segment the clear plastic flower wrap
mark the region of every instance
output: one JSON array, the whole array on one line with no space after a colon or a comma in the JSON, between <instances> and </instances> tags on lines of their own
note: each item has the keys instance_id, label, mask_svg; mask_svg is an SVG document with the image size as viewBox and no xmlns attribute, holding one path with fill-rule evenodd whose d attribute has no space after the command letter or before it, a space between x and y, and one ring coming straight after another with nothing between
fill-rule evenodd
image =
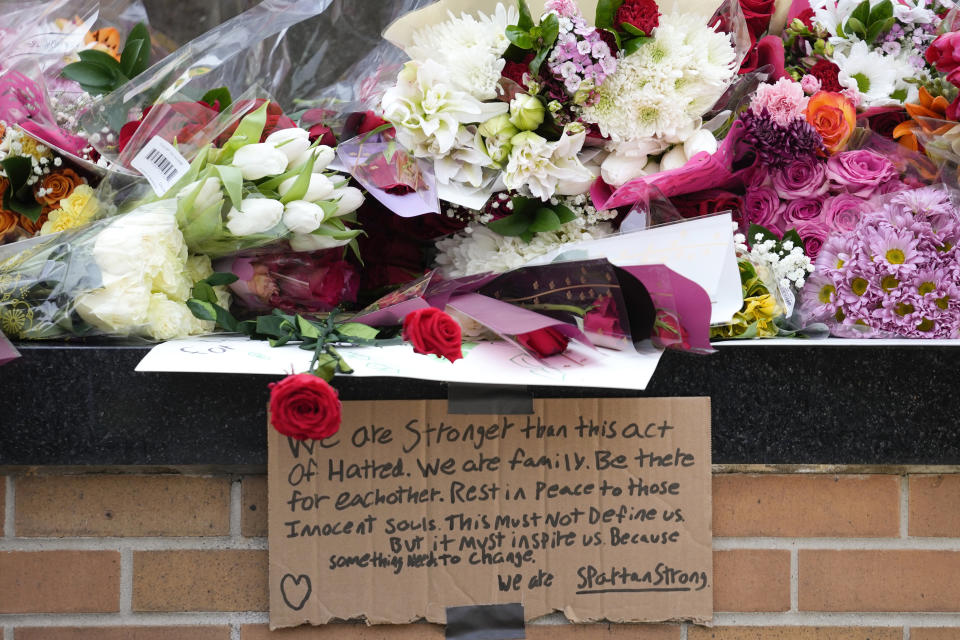
<instances>
[{"instance_id":1,"label":"clear plastic flower wrap","mask_svg":"<svg viewBox=\"0 0 960 640\"><path fill-rule=\"evenodd\" d=\"M135 337L151 340L163 340L212 331L215 324L196 319L185 302L200 291L215 297L222 306L229 306L229 294L217 282L207 257L190 255L175 221L176 200L165 200L143 206L128 214L98 221L83 228L0 246L0 329L10 338L38 340L79 338L92 336Z\"/></svg>"}]
</instances>

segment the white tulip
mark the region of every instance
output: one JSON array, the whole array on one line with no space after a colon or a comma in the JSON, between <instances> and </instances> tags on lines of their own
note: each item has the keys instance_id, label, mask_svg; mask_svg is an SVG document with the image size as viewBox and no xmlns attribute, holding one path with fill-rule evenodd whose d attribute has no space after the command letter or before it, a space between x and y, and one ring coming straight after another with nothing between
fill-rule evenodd
<instances>
[{"instance_id":1,"label":"white tulip","mask_svg":"<svg viewBox=\"0 0 960 640\"><path fill-rule=\"evenodd\" d=\"M203 181L202 186L200 181L193 182L185 186L176 196L178 201L183 199L191 195L199 189L193 204L193 211L204 211L214 205L223 201L222 185L219 177L209 177Z\"/></svg>"},{"instance_id":2,"label":"white tulip","mask_svg":"<svg viewBox=\"0 0 960 640\"><path fill-rule=\"evenodd\" d=\"M275 131L265 138L265 143L273 146L285 154L292 167L293 161L307 151L311 144L309 140L309 132L303 129L294 127Z\"/></svg>"},{"instance_id":3,"label":"white tulip","mask_svg":"<svg viewBox=\"0 0 960 640\"><path fill-rule=\"evenodd\" d=\"M335 189L331 180L324 175L315 173L310 176L309 185L305 194L301 199L310 202L314 202L328 199L334 193ZM295 176L284 181L279 185L278 192L281 196L285 196L293 186L298 178Z\"/></svg>"},{"instance_id":4,"label":"white tulip","mask_svg":"<svg viewBox=\"0 0 960 640\"><path fill-rule=\"evenodd\" d=\"M247 180L256 180L268 176L273 176L281 174L288 168L288 158L282 151L267 143L257 143L242 147L236 151L231 164L241 170L242 177Z\"/></svg>"},{"instance_id":5,"label":"white tulip","mask_svg":"<svg viewBox=\"0 0 960 640\"><path fill-rule=\"evenodd\" d=\"M667 171L682 167L687 163L687 157L684 152L684 149L682 145L677 145L672 148L662 156L660 163L660 167L662 171Z\"/></svg>"},{"instance_id":6,"label":"white tulip","mask_svg":"<svg viewBox=\"0 0 960 640\"><path fill-rule=\"evenodd\" d=\"M313 168L313 172L318 173L322 172L333 162L335 155L334 149L325 145L320 145L305 151L298 156L290 160L289 167L294 168L298 167L307 162L312 154L316 159Z\"/></svg>"},{"instance_id":7,"label":"white tulip","mask_svg":"<svg viewBox=\"0 0 960 640\"><path fill-rule=\"evenodd\" d=\"M613 187L619 187L633 179L647 174L645 168L648 163L647 156L627 156L612 154L603 160L601 167L601 176L606 183Z\"/></svg>"},{"instance_id":8,"label":"white tulip","mask_svg":"<svg viewBox=\"0 0 960 640\"><path fill-rule=\"evenodd\" d=\"M336 189L329 199L332 200L339 198L337 209L333 215L338 217L345 215L354 211L362 205L364 198L361 191L354 187L347 186Z\"/></svg>"},{"instance_id":9,"label":"white tulip","mask_svg":"<svg viewBox=\"0 0 960 640\"><path fill-rule=\"evenodd\" d=\"M291 249L298 252L304 252L324 250L343 246L349 243L350 239L339 240L330 236L311 234L303 234L297 233L290 237L289 241Z\"/></svg>"},{"instance_id":10,"label":"white tulip","mask_svg":"<svg viewBox=\"0 0 960 640\"><path fill-rule=\"evenodd\" d=\"M715 153L718 148L718 142L714 135L705 129L700 129L695 132L684 142L683 146L685 155L688 159L700 152L705 151L711 154Z\"/></svg>"},{"instance_id":11,"label":"white tulip","mask_svg":"<svg viewBox=\"0 0 960 640\"><path fill-rule=\"evenodd\" d=\"M324 220L325 214L323 209L318 205L308 201L303 200L291 201L286 205L282 219L285 226L297 233L308 234L317 229Z\"/></svg>"},{"instance_id":12,"label":"white tulip","mask_svg":"<svg viewBox=\"0 0 960 640\"><path fill-rule=\"evenodd\" d=\"M242 200L240 210L232 206L228 214L227 229L236 236L246 236L267 231L275 226L281 221L285 206L277 200L249 197Z\"/></svg>"}]
</instances>

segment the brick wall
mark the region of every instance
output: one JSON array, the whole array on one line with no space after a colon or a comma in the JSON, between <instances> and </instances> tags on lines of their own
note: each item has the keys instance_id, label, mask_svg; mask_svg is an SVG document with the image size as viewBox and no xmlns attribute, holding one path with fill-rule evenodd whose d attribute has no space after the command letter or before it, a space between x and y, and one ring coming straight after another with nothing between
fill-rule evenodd
<instances>
[{"instance_id":1,"label":"brick wall","mask_svg":"<svg viewBox=\"0 0 960 640\"><path fill-rule=\"evenodd\" d=\"M3 640L244 640L287 639L388 640L443 639L442 627L424 624L395 627L349 625L271 633L267 629L266 482L263 476L111 475L11 475L0 479L0 624ZM534 640L960 640L960 474L927 474L899 468L896 474L729 473L718 466L714 477L715 625L711 628L688 625L558 625L563 620L548 618L527 631Z\"/></svg>"}]
</instances>

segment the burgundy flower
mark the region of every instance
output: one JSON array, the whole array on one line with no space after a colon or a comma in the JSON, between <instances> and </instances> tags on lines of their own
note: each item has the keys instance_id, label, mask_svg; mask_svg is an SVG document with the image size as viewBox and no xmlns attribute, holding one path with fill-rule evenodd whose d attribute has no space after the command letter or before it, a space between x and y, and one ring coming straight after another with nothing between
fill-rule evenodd
<instances>
[{"instance_id":1,"label":"burgundy flower","mask_svg":"<svg viewBox=\"0 0 960 640\"><path fill-rule=\"evenodd\" d=\"M821 91L832 92L840 92L845 88L839 83L838 76L840 69L836 64L828 60L821 58L809 70L809 74L817 78L821 82Z\"/></svg>"},{"instance_id":2,"label":"burgundy flower","mask_svg":"<svg viewBox=\"0 0 960 640\"><path fill-rule=\"evenodd\" d=\"M649 36L659 24L660 10L655 0L626 0L615 13L614 26L618 28L621 23L627 23Z\"/></svg>"}]
</instances>

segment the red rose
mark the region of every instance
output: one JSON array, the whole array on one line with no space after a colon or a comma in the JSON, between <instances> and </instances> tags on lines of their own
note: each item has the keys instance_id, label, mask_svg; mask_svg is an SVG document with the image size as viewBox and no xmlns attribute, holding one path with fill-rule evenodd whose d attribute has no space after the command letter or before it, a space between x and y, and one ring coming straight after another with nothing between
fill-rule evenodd
<instances>
[{"instance_id":1,"label":"red rose","mask_svg":"<svg viewBox=\"0 0 960 640\"><path fill-rule=\"evenodd\" d=\"M795 18L798 19L809 29L813 29L813 21L815 14L812 8L807 7L807 8L800 12Z\"/></svg>"},{"instance_id":2,"label":"red rose","mask_svg":"<svg viewBox=\"0 0 960 640\"><path fill-rule=\"evenodd\" d=\"M522 345L542 358L548 357L562 353L566 350L570 339L554 327L546 327L537 330L516 336L516 340Z\"/></svg>"},{"instance_id":3,"label":"red rose","mask_svg":"<svg viewBox=\"0 0 960 640\"><path fill-rule=\"evenodd\" d=\"M691 346L688 341L688 333L680 323L677 317L671 313L659 308L657 312L656 318L651 339L654 344L663 348L671 348L683 350L689 350Z\"/></svg>"},{"instance_id":4,"label":"red rose","mask_svg":"<svg viewBox=\"0 0 960 640\"><path fill-rule=\"evenodd\" d=\"M312 143L319 139L320 144L332 147L337 146L337 140L332 130L327 126L321 123L319 123L312 126L308 129L309 139Z\"/></svg>"},{"instance_id":5,"label":"red rose","mask_svg":"<svg viewBox=\"0 0 960 640\"><path fill-rule=\"evenodd\" d=\"M430 307L409 313L404 318L402 334L403 339L411 343L416 353L437 355L445 358L452 362L462 358L462 333L460 325L450 316L440 309Z\"/></svg>"},{"instance_id":6,"label":"red rose","mask_svg":"<svg viewBox=\"0 0 960 640\"><path fill-rule=\"evenodd\" d=\"M839 83L838 76L840 69L836 64L828 60L820 58L816 63L809 71L809 74L817 78L821 82L821 91L832 92L840 92L845 88Z\"/></svg>"},{"instance_id":7,"label":"red rose","mask_svg":"<svg viewBox=\"0 0 960 640\"><path fill-rule=\"evenodd\" d=\"M745 74L767 65L772 66L769 81L773 82L785 76L785 52L782 39L778 36L764 36L750 50L742 63L738 73Z\"/></svg>"},{"instance_id":8,"label":"red rose","mask_svg":"<svg viewBox=\"0 0 960 640\"><path fill-rule=\"evenodd\" d=\"M270 384L271 393L269 407L273 426L280 433L298 440L329 438L339 430L341 419L341 405L336 391L325 380L307 373L289 376L277 383Z\"/></svg>"},{"instance_id":9,"label":"red rose","mask_svg":"<svg viewBox=\"0 0 960 640\"><path fill-rule=\"evenodd\" d=\"M910 118L903 107L874 107L867 110L858 116L858 125L868 124L870 130L892 141L894 128Z\"/></svg>"},{"instance_id":10,"label":"red rose","mask_svg":"<svg viewBox=\"0 0 960 640\"><path fill-rule=\"evenodd\" d=\"M740 5L751 36L751 40L755 42L767 31L772 16L775 11L775 0L741 0Z\"/></svg>"},{"instance_id":11,"label":"red rose","mask_svg":"<svg viewBox=\"0 0 960 640\"><path fill-rule=\"evenodd\" d=\"M716 189L711 189L672 198L671 202L683 218L689 218L713 214L721 211L730 210L736 219L743 208L743 200L741 196L727 191Z\"/></svg>"},{"instance_id":12,"label":"red rose","mask_svg":"<svg viewBox=\"0 0 960 640\"><path fill-rule=\"evenodd\" d=\"M614 26L618 28L621 23L627 23L649 35L659 24L660 11L655 0L626 0L615 13Z\"/></svg>"},{"instance_id":13,"label":"red rose","mask_svg":"<svg viewBox=\"0 0 960 640\"><path fill-rule=\"evenodd\" d=\"M596 300L593 307L586 315L584 319L584 331L599 334L605 336L620 337L623 333L619 321L619 317L613 296L608 294Z\"/></svg>"},{"instance_id":14,"label":"red rose","mask_svg":"<svg viewBox=\"0 0 960 640\"><path fill-rule=\"evenodd\" d=\"M372 111L356 112L350 114L345 121L341 138L345 140L367 133L389 123L389 122L378 116ZM393 136L393 128L383 130L382 135L389 138Z\"/></svg>"}]
</instances>

